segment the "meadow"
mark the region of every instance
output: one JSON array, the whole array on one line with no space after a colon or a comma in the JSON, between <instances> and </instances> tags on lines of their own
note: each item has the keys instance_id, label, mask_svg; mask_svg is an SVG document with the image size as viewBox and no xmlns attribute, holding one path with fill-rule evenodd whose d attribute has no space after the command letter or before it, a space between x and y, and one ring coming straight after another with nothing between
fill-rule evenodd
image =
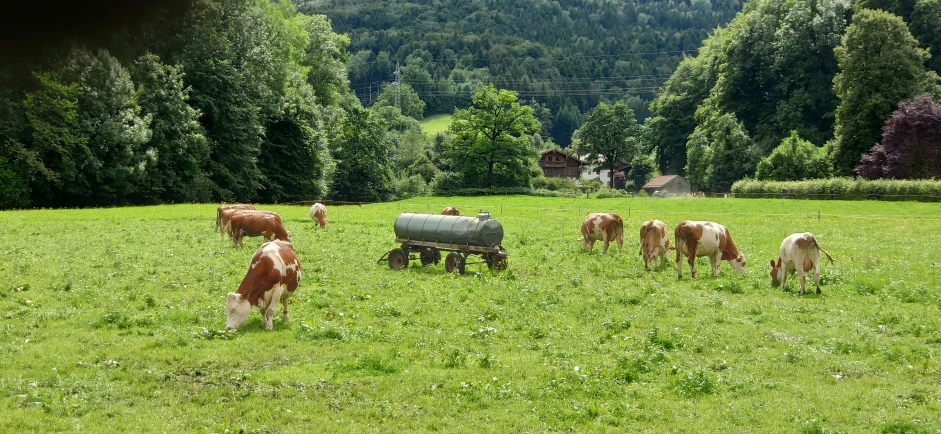
<instances>
[{"instance_id":1,"label":"meadow","mask_svg":"<svg viewBox=\"0 0 941 434\"><path fill-rule=\"evenodd\" d=\"M437 133L446 131L450 126L452 118L452 114L438 114L425 117L420 123L423 131L428 138L434 138Z\"/></svg>"},{"instance_id":2,"label":"meadow","mask_svg":"<svg viewBox=\"0 0 941 434\"><path fill-rule=\"evenodd\" d=\"M240 250L214 232L215 204L75 210L0 211L0 411L0 432L559 432L941 432L941 291L938 268L941 239L941 206L929 203L760 199L594 199L493 197L429 197L374 205L329 207L327 229L315 229L305 206L258 206L281 214L303 265L303 280L290 303L291 323L275 315L274 331L265 332L256 309L238 332L225 332L225 294L236 289L261 238L249 238ZM466 215L486 208L504 225L509 270L491 274L483 264L468 264L467 275L446 274L442 264L394 271L376 259L395 246L392 222L401 211L437 213L445 205L455 205ZM673 255L665 267L647 273L638 252L638 227L654 217L671 227L688 218L725 223L747 261L746 274L737 274L723 261L717 278L710 277L707 258L697 260L698 279L677 279ZM822 266L822 295L801 295L795 278L784 289L771 286L768 270L785 235L810 230L837 262ZM620 213L626 225L623 250L585 252L575 240L585 213L604 210Z\"/></svg>"}]
</instances>

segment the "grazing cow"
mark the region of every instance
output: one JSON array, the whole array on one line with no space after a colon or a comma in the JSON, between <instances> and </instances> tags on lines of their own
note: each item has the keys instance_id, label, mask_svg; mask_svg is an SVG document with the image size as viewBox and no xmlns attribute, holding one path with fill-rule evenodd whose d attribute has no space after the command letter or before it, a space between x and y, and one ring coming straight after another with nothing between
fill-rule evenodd
<instances>
[{"instance_id":1,"label":"grazing cow","mask_svg":"<svg viewBox=\"0 0 941 434\"><path fill-rule=\"evenodd\" d=\"M443 209L441 213L442 215L446 215L459 216L461 215L459 211L456 207L448 206Z\"/></svg>"},{"instance_id":2,"label":"grazing cow","mask_svg":"<svg viewBox=\"0 0 941 434\"><path fill-rule=\"evenodd\" d=\"M279 215L270 211L244 210L235 212L231 217L229 223L229 234L233 242L237 246L241 247L243 237L264 236L266 241L280 240L285 241L290 241L290 235L285 228Z\"/></svg>"},{"instance_id":3,"label":"grazing cow","mask_svg":"<svg viewBox=\"0 0 941 434\"><path fill-rule=\"evenodd\" d=\"M729 232L725 226L714 222L694 221L685 221L676 226L675 233L676 267L677 265L678 278L682 278L681 256L686 255L691 271L691 275L694 279L696 275L694 266L696 257L708 256L711 262L712 276L717 277L719 260L727 260L735 272L744 272L745 258L736 248Z\"/></svg>"},{"instance_id":4,"label":"grazing cow","mask_svg":"<svg viewBox=\"0 0 941 434\"><path fill-rule=\"evenodd\" d=\"M780 249L780 253L777 263L771 259L771 272L772 284L780 284L783 289L789 274L798 273L801 289L800 294L803 295L805 291L805 272L813 269L817 295L821 294L819 283L820 271L820 260L819 253L823 252L831 264L833 261L832 256L821 248L812 233L796 233L790 235L783 240Z\"/></svg>"},{"instance_id":5,"label":"grazing cow","mask_svg":"<svg viewBox=\"0 0 941 434\"><path fill-rule=\"evenodd\" d=\"M658 268L664 266L666 254L671 248L669 244L669 239L666 226L662 221L656 220L651 220L644 223L640 229L640 247L639 254L643 256L646 270L650 270L650 263L659 257L659 264Z\"/></svg>"},{"instance_id":6,"label":"grazing cow","mask_svg":"<svg viewBox=\"0 0 941 434\"><path fill-rule=\"evenodd\" d=\"M323 230L327 222L326 216L327 212L326 208L323 204L318 202L319 203L314 203L310 209L310 214L311 218L317 222Z\"/></svg>"},{"instance_id":7,"label":"grazing cow","mask_svg":"<svg viewBox=\"0 0 941 434\"><path fill-rule=\"evenodd\" d=\"M230 204L232 205L221 204L217 209L216 231L220 231L220 237L225 233L225 226L227 223L227 217L231 216L231 212L227 216L223 214L226 210L230 210L233 212L237 210L255 210L254 206L250 204Z\"/></svg>"},{"instance_id":8,"label":"grazing cow","mask_svg":"<svg viewBox=\"0 0 941 434\"><path fill-rule=\"evenodd\" d=\"M262 244L251 259L250 266L237 291L227 295L226 308L226 329L238 329L248 317L252 306L257 306L263 317L265 330L271 330L273 326L273 317L278 303L283 304L283 321L288 322L288 300L298 286L302 276L300 264L292 245L288 242L278 240Z\"/></svg>"},{"instance_id":9,"label":"grazing cow","mask_svg":"<svg viewBox=\"0 0 941 434\"><path fill-rule=\"evenodd\" d=\"M618 250L620 253L623 242L623 222L619 215L612 213L591 213L586 216L581 227L582 237L576 240L582 242L584 249L590 253L593 249L594 241L604 241L603 252L605 254L612 239L617 242Z\"/></svg>"}]
</instances>

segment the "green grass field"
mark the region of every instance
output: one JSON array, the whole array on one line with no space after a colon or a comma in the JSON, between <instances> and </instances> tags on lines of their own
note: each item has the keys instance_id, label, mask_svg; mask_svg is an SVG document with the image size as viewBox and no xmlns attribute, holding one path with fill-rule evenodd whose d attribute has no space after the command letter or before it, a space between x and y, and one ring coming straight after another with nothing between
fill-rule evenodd
<instances>
[{"instance_id":1,"label":"green grass field","mask_svg":"<svg viewBox=\"0 0 941 434\"><path fill-rule=\"evenodd\" d=\"M451 123L452 115L450 114L438 114L425 117L420 123L423 131L427 137L432 138L438 133L445 131L448 129Z\"/></svg>"},{"instance_id":2,"label":"green grass field","mask_svg":"<svg viewBox=\"0 0 941 434\"><path fill-rule=\"evenodd\" d=\"M215 205L0 212L0 424L0 432L378 432L808 432L941 432L941 292L938 267L941 250L941 206L923 203L699 199L584 199L517 197L432 197L377 205L329 207L327 230L316 230L304 206L264 206L280 213L291 234L303 268L303 280L290 304L292 321L285 325L277 314L273 331L265 332L256 309L238 332L223 332L225 294L236 289L261 238L250 238L239 250L213 232ZM436 212L455 204L467 215L488 208L504 226L509 270L491 275L482 264L469 265L467 276L447 275L441 265L394 271L376 260L393 245L392 222L401 211ZM677 280L673 259L661 270L646 273L637 252L639 224L655 217L672 227L683 219L705 219L725 223L747 260L747 273L736 276L724 261L718 278L710 277L706 258L697 261L698 278ZM770 287L768 265L786 234L810 230L837 261L823 266L821 295L799 296L796 278L784 289ZM576 239L585 213L604 210L621 213L626 226L624 251L584 253Z\"/></svg>"}]
</instances>

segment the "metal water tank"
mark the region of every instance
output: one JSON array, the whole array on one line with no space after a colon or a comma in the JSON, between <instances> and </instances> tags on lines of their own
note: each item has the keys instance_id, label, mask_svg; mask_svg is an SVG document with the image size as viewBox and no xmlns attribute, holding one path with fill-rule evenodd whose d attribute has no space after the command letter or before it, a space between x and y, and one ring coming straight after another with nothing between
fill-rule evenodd
<instances>
[{"instance_id":1,"label":"metal water tank","mask_svg":"<svg viewBox=\"0 0 941 434\"><path fill-rule=\"evenodd\" d=\"M394 231L398 239L485 247L494 247L501 244L503 237L503 228L499 222L491 218L489 212L481 212L475 217L442 215L436 214L402 213L394 221Z\"/></svg>"}]
</instances>

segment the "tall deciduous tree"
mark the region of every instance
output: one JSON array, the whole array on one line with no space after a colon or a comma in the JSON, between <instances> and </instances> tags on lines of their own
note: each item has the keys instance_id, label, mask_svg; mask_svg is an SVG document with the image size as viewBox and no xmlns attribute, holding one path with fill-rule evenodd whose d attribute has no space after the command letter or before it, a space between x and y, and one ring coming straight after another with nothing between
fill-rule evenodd
<instances>
[{"instance_id":1,"label":"tall deciduous tree","mask_svg":"<svg viewBox=\"0 0 941 434\"><path fill-rule=\"evenodd\" d=\"M834 91L840 100L836 113L835 135L838 141L834 157L834 172L838 175L850 175L859 163L861 155L869 151L881 138L881 128L897 106L899 102L911 98L924 89L928 77L924 65L928 55L911 35L902 19L885 11L864 9L855 13L853 24L848 27L841 44L835 51L841 72L834 78Z\"/></svg>"},{"instance_id":2,"label":"tall deciduous tree","mask_svg":"<svg viewBox=\"0 0 941 434\"><path fill-rule=\"evenodd\" d=\"M48 206L79 205L75 198L88 197L91 187L83 166L94 160L94 156L88 146L88 138L80 133L78 110L78 101L82 91L75 83L66 84L58 77L51 73L34 73L37 82L37 90L26 95L23 104L26 116L32 131L29 144L26 148L28 155L35 156L34 176L29 180L34 196L34 204Z\"/></svg>"},{"instance_id":3,"label":"tall deciduous tree","mask_svg":"<svg viewBox=\"0 0 941 434\"><path fill-rule=\"evenodd\" d=\"M609 169L608 187L613 187L615 169L622 165L628 165L641 150L642 130L637 123L633 112L622 100L612 105L602 103L590 112L581 128L574 134L580 141L577 151L581 154L588 154L593 158L598 154L604 158L603 166Z\"/></svg>"},{"instance_id":4,"label":"tall deciduous tree","mask_svg":"<svg viewBox=\"0 0 941 434\"><path fill-rule=\"evenodd\" d=\"M388 199L392 191L392 176L389 158L391 151L391 145L386 139L384 129L381 122L373 117L370 111L358 106L357 103L347 103L346 116L342 123L340 139L333 151L336 167L331 190L332 196L336 199L348 201L374 202Z\"/></svg>"},{"instance_id":5,"label":"tall deciduous tree","mask_svg":"<svg viewBox=\"0 0 941 434\"><path fill-rule=\"evenodd\" d=\"M656 151L656 159L660 171L665 174L684 174L687 162L686 142L696 127L694 115L697 108L709 94L709 90L715 85L718 47L722 31L720 30L704 44L697 57L688 57L683 60L650 105L651 117L646 121L647 139Z\"/></svg>"},{"instance_id":6,"label":"tall deciduous tree","mask_svg":"<svg viewBox=\"0 0 941 434\"><path fill-rule=\"evenodd\" d=\"M478 89L474 97L472 108L455 110L449 132L454 136L445 149L445 155L452 169L463 174L466 185L476 187L498 187L529 186L530 166L537 154L525 135L538 131L539 123L535 118L531 107L518 104L516 92L496 89L492 84Z\"/></svg>"},{"instance_id":7,"label":"tall deciduous tree","mask_svg":"<svg viewBox=\"0 0 941 434\"><path fill-rule=\"evenodd\" d=\"M398 90L399 96L399 106L401 114L412 118L416 120L422 120L425 108L425 104L411 86L407 84L401 84ZM390 106L395 107L395 95L397 91L397 87L394 83L384 85L376 101L372 108L376 108Z\"/></svg>"},{"instance_id":8,"label":"tall deciduous tree","mask_svg":"<svg viewBox=\"0 0 941 434\"><path fill-rule=\"evenodd\" d=\"M152 117L151 126L151 139L144 147L144 160L142 177L138 181L135 194L140 202L212 201L209 182L202 170L209 160L209 147L198 120L201 114L188 104L190 88L184 87L182 67L164 64L156 55L148 53L137 59L132 70L132 76L138 86L138 101L144 114Z\"/></svg>"},{"instance_id":9,"label":"tall deciduous tree","mask_svg":"<svg viewBox=\"0 0 941 434\"><path fill-rule=\"evenodd\" d=\"M909 25L912 35L916 37L921 43L923 47L928 49L932 56L926 63L927 67L938 73L941 73L941 30L941 0L917 0L915 4Z\"/></svg>"},{"instance_id":10,"label":"tall deciduous tree","mask_svg":"<svg viewBox=\"0 0 941 434\"><path fill-rule=\"evenodd\" d=\"M711 114L696 127L687 144L687 178L694 187L708 191L719 192L727 192L735 181L751 173L754 169L754 158L752 154L752 142L741 122L731 113ZM702 110L697 116L703 116Z\"/></svg>"},{"instance_id":11,"label":"tall deciduous tree","mask_svg":"<svg viewBox=\"0 0 941 434\"><path fill-rule=\"evenodd\" d=\"M143 145L150 140L150 116L142 115L137 101L136 90L127 69L104 49L93 53L84 49L73 50L65 69L65 77L77 83L82 92L78 100L79 133L88 138L88 147L92 153L92 159L82 162L81 167L90 183L88 194L78 198L83 205L105 205L124 202L133 191L136 183L142 175L141 164L144 159Z\"/></svg>"},{"instance_id":12,"label":"tall deciduous tree","mask_svg":"<svg viewBox=\"0 0 941 434\"><path fill-rule=\"evenodd\" d=\"M883 129L882 141L873 147L870 153L863 156L860 164L855 170L857 174L869 179L882 178L907 179L941 179L941 105L934 103L929 95L923 93L912 100L901 103Z\"/></svg>"}]
</instances>

